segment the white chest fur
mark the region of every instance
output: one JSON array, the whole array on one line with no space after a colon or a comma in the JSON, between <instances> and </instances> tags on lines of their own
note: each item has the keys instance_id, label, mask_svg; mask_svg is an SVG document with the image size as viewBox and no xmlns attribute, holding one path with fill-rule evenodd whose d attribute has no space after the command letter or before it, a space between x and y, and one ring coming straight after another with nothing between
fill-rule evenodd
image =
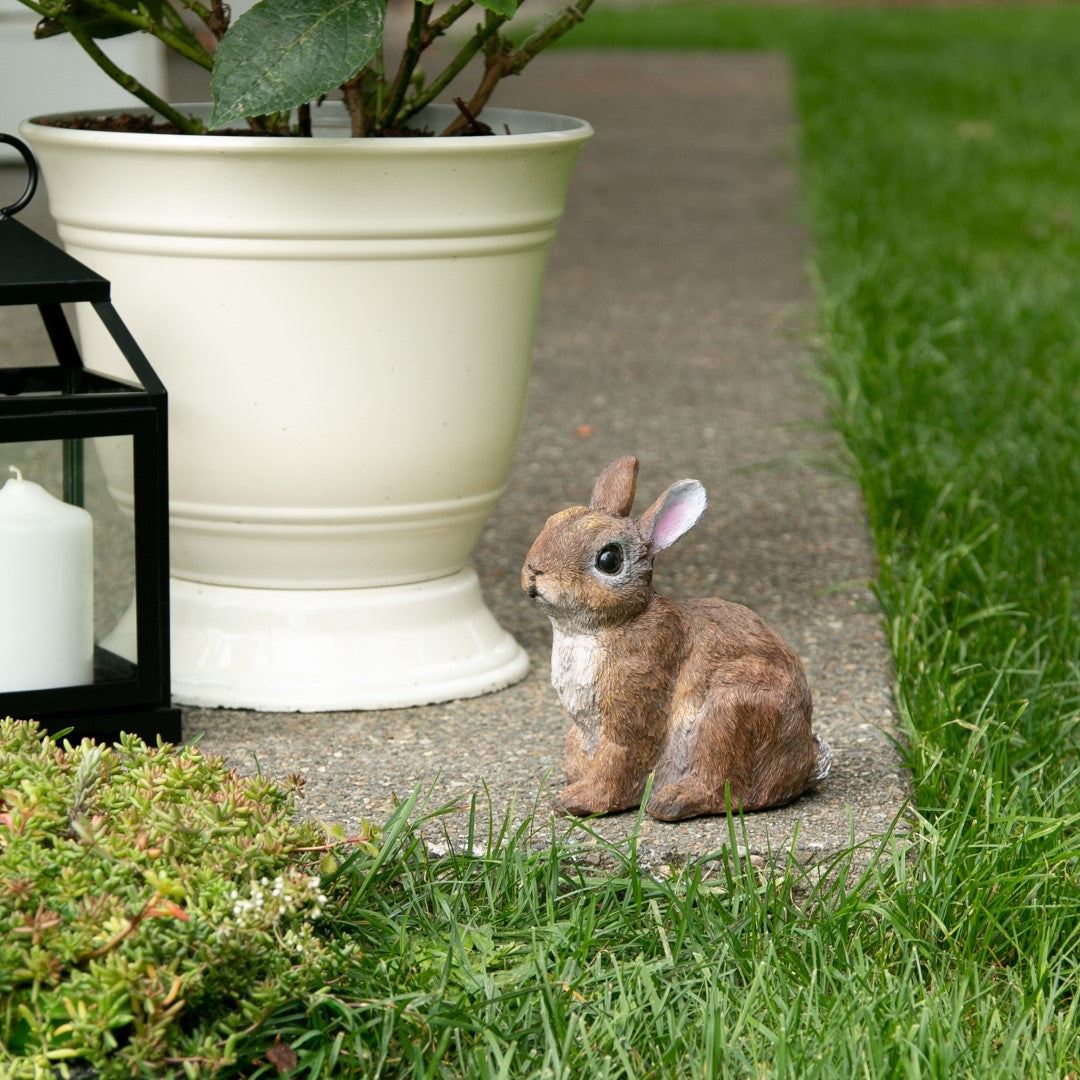
<instances>
[{"instance_id":1,"label":"white chest fur","mask_svg":"<svg viewBox=\"0 0 1080 1080\"><path fill-rule=\"evenodd\" d=\"M596 691L598 655L595 635L565 632L554 626L551 668L551 681L567 711L582 728L586 737L583 744L587 752L595 746L600 734L600 721Z\"/></svg>"}]
</instances>

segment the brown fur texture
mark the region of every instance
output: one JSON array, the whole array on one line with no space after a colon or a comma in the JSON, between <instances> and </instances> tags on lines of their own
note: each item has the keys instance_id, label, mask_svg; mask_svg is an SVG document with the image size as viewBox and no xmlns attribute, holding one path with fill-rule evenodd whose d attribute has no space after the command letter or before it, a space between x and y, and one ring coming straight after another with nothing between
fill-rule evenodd
<instances>
[{"instance_id":1,"label":"brown fur texture","mask_svg":"<svg viewBox=\"0 0 1080 1080\"><path fill-rule=\"evenodd\" d=\"M677 481L637 520L630 518L639 463L630 456L613 461L597 479L589 507L573 507L552 516L530 549L522 573L522 586L551 620L553 628L552 681L575 722L566 735L567 785L558 798L566 812L581 816L639 807L651 774L654 780L646 811L655 818L671 821L734 810L757 810L790 802L828 774L832 751L811 730L811 696L800 661L785 640L750 609L718 598L680 602L655 594L651 583L653 557L691 529L705 509L705 490L694 480Z\"/></svg>"}]
</instances>

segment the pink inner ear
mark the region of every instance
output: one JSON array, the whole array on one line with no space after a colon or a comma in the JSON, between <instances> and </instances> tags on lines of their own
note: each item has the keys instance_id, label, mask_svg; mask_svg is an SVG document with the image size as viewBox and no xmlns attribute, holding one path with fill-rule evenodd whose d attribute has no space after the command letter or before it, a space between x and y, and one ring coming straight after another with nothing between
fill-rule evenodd
<instances>
[{"instance_id":1,"label":"pink inner ear","mask_svg":"<svg viewBox=\"0 0 1080 1080\"><path fill-rule=\"evenodd\" d=\"M705 510L707 503L706 494L702 485L697 480L687 480L674 485L667 495L654 521L651 540L653 551L661 551L672 545L695 525Z\"/></svg>"}]
</instances>

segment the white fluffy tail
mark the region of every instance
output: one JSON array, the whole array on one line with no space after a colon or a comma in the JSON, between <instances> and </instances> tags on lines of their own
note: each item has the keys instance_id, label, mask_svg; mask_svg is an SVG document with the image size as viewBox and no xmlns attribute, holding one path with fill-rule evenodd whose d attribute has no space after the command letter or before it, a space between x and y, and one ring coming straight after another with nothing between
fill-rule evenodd
<instances>
[{"instance_id":1,"label":"white fluffy tail","mask_svg":"<svg viewBox=\"0 0 1080 1080\"><path fill-rule=\"evenodd\" d=\"M830 773L833 762L833 751L829 744L816 734L813 738L817 754L815 768L809 779L809 783L816 783L825 779Z\"/></svg>"}]
</instances>

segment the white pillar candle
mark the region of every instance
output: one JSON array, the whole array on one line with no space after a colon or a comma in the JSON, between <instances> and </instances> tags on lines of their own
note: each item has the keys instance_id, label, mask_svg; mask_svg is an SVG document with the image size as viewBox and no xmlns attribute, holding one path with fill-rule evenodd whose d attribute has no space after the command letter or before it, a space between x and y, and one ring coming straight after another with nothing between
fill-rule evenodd
<instances>
[{"instance_id":1,"label":"white pillar candle","mask_svg":"<svg viewBox=\"0 0 1080 1080\"><path fill-rule=\"evenodd\" d=\"M0 487L0 692L31 690L91 683L93 679L93 549L91 517L85 510L59 501L37 484L23 479L18 469L10 467L15 476Z\"/></svg>"}]
</instances>

